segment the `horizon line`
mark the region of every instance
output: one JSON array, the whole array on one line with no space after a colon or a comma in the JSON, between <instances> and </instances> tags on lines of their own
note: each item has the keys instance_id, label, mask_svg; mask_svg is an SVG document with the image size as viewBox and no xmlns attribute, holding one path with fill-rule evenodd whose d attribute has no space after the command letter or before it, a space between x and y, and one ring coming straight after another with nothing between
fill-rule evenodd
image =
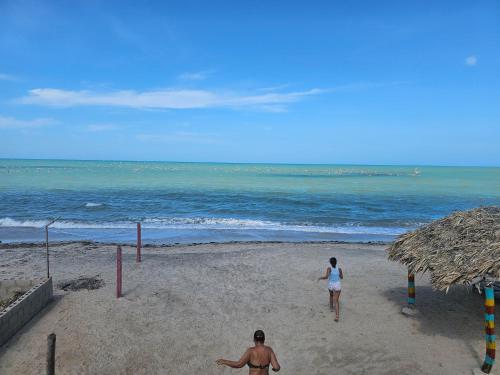
<instances>
[{"instance_id":1,"label":"horizon line","mask_svg":"<svg viewBox=\"0 0 500 375\"><path fill-rule=\"evenodd\" d=\"M35 161L70 161L93 162L115 162L138 163L142 162L149 163L163 163L196 164L243 164L252 165L256 164L287 165L307 165L318 166L335 165L339 166L343 165L350 166L381 166L404 167L439 167L462 168L472 167L473 168L500 168L500 165L479 165L475 164L467 165L460 165L456 164L452 165L440 164L390 164L368 163L333 163L329 162L321 163L285 162L239 162L217 161L190 161L168 160L136 160L114 159L79 159L57 158L16 158L0 157L0 160L12 160Z\"/></svg>"}]
</instances>

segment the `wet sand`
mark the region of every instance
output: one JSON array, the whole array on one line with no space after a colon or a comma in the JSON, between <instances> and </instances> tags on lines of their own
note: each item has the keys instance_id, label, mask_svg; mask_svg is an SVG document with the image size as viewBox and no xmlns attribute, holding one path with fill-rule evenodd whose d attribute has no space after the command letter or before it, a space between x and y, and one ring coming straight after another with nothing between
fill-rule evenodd
<instances>
[{"instance_id":1,"label":"wet sand","mask_svg":"<svg viewBox=\"0 0 500 375\"><path fill-rule=\"evenodd\" d=\"M194 246L150 247L143 250L143 263L135 263L135 248L124 246L123 283L124 297L115 299L115 246L89 243L66 243L51 247L51 269L55 284L61 280L100 275L106 284L97 290L65 291L56 288L54 301L0 349L0 374L43 374L45 370L46 336L53 331L57 336L56 372L62 374L247 374L249 369L233 370L217 367L214 362L219 357L237 359L250 344L254 330L263 328L282 365L282 374L469 374L472 368L480 366L484 355L482 297L458 286L447 294L433 291L426 277L416 277L419 316L407 317L400 313L406 298L406 271L401 265L387 261L383 245L356 244L256 243L207 244ZM45 253L41 245L0 246L0 278L24 278L43 277L45 273ZM329 310L326 282L316 282L327 266L329 256L337 256L345 275L341 299L341 319L338 324Z\"/></svg>"}]
</instances>

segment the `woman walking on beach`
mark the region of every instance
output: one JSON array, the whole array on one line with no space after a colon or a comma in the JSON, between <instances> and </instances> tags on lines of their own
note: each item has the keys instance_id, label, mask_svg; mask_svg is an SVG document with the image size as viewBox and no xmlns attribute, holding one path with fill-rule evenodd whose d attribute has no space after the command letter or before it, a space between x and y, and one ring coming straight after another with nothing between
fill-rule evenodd
<instances>
[{"instance_id":1,"label":"woman walking on beach","mask_svg":"<svg viewBox=\"0 0 500 375\"><path fill-rule=\"evenodd\" d=\"M265 335L261 329L254 332L254 342L255 346L248 349L238 361L232 361L224 359L219 359L215 362L219 365L225 365L234 368L241 368L247 364L249 368L249 375L269 375L269 365L272 365L272 370L276 372L280 370L280 367L273 349L269 346L264 345Z\"/></svg>"},{"instance_id":2,"label":"woman walking on beach","mask_svg":"<svg viewBox=\"0 0 500 375\"><path fill-rule=\"evenodd\" d=\"M324 276L319 278L318 281L328 279L328 287L330 298L330 311L333 311L335 305L336 316L335 321L338 322L339 320L339 301L341 290L341 279L343 279L343 273L341 268L337 267L337 259L333 256L330 260L331 267L328 267Z\"/></svg>"}]
</instances>

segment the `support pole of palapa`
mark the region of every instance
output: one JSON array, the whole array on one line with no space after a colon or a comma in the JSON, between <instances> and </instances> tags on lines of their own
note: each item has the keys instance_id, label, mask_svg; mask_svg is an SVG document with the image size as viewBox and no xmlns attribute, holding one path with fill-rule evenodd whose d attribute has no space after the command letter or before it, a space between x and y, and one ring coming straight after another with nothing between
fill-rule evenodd
<instances>
[{"instance_id":1,"label":"support pole of palapa","mask_svg":"<svg viewBox=\"0 0 500 375\"><path fill-rule=\"evenodd\" d=\"M496 345L494 314L495 304L494 288L492 284L485 286L485 329L486 351L484 362L481 368L482 372L489 374L492 368L495 361Z\"/></svg>"},{"instance_id":2,"label":"support pole of palapa","mask_svg":"<svg viewBox=\"0 0 500 375\"><path fill-rule=\"evenodd\" d=\"M408 306L413 308L414 306L415 308L415 275L409 271L408 272Z\"/></svg>"}]
</instances>

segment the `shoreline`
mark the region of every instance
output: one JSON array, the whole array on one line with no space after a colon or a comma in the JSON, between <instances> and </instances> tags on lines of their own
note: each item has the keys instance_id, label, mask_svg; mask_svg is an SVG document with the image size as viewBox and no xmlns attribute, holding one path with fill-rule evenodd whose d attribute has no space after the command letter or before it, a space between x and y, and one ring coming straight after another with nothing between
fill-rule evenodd
<instances>
[{"instance_id":1,"label":"shoreline","mask_svg":"<svg viewBox=\"0 0 500 375\"><path fill-rule=\"evenodd\" d=\"M216 241L204 242L178 243L150 243L142 244L142 248L165 248L188 247L206 245L247 245L286 244L310 245L314 244L337 245L375 245L386 246L390 245L393 241L344 241L340 240L322 241L280 241L264 240L260 241L256 240L244 241ZM49 241L49 247L57 247L70 245L95 246L113 246L134 247L137 245L133 242L122 242L110 241L110 242L86 240L76 240L72 241ZM13 242L4 242L0 241L0 249L7 249L28 248L45 246L45 241Z\"/></svg>"}]
</instances>

